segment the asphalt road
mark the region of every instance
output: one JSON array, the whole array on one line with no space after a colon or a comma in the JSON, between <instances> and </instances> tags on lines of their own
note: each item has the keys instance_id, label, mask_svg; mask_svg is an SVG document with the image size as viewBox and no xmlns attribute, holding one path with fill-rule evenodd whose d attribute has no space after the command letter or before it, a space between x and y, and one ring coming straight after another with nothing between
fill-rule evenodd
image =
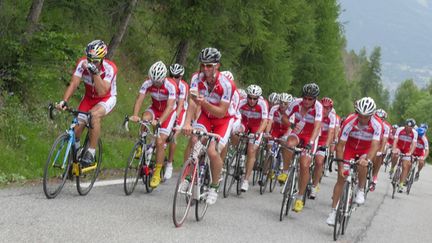
<instances>
[{"instance_id":1,"label":"asphalt road","mask_svg":"<svg viewBox=\"0 0 432 243\"><path fill-rule=\"evenodd\" d=\"M316 200L308 200L302 213L291 212L283 222L279 222L279 213L282 196L278 191L259 195L259 187L255 186L239 197L232 194L227 200L220 194L217 203L209 208L204 220L196 223L192 210L182 228L175 228L172 222L172 202L175 184L175 179L166 182L149 194L145 193L145 186L139 183L132 196L125 196L122 184L97 186L86 196L79 196L73 183L69 182L57 198L50 200L45 198L41 185L8 188L0 190L0 242L80 242L84 241L93 242L226 242L279 242L283 241L304 242L332 242L332 228L324 223L330 209L331 194L336 178L334 173L322 180L321 189ZM381 170L376 192L370 193L365 204L357 209L352 216L346 235L340 237L340 242L432 242L431 224L432 220L432 167L428 166L423 170L419 182L415 183L410 194L397 194L395 199L391 199L391 185L387 176Z\"/></svg>"}]
</instances>

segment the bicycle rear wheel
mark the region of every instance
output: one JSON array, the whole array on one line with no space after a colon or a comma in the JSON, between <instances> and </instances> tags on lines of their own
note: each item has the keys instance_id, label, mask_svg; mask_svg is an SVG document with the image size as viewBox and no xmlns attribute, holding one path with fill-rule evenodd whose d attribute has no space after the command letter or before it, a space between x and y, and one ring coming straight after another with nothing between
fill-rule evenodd
<instances>
[{"instance_id":1,"label":"bicycle rear wheel","mask_svg":"<svg viewBox=\"0 0 432 243\"><path fill-rule=\"evenodd\" d=\"M173 207L173 222L176 227L180 227L184 222L187 216L191 206L192 198L192 191L194 186L196 182L196 175L197 169L195 164L194 164L192 159L188 159L184 164L182 169L177 180L177 182L174 194Z\"/></svg>"},{"instance_id":2,"label":"bicycle rear wheel","mask_svg":"<svg viewBox=\"0 0 432 243\"><path fill-rule=\"evenodd\" d=\"M70 144L69 146L69 140L70 138L68 133L63 133L55 140L52 146L46 162L44 170L43 185L43 189L46 197L49 199L55 198L59 194L63 187L66 181L70 167L72 163L72 149Z\"/></svg>"},{"instance_id":3,"label":"bicycle rear wheel","mask_svg":"<svg viewBox=\"0 0 432 243\"><path fill-rule=\"evenodd\" d=\"M80 167L79 176L76 177L76 182L78 193L83 196L88 194L92 188L95 182L100 170L100 167L102 163L102 143L101 139L99 139L95 154L95 164L89 167L83 168ZM83 154L87 149L88 135L84 144Z\"/></svg>"},{"instance_id":4,"label":"bicycle rear wheel","mask_svg":"<svg viewBox=\"0 0 432 243\"><path fill-rule=\"evenodd\" d=\"M225 198L229 197L230 193L232 187L235 182L235 177L236 167L237 161L236 150L235 150L228 154L225 160L226 172L224 180L223 194L224 198Z\"/></svg>"},{"instance_id":5,"label":"bicycle rear wheel","mask_svg":"<svg viewBox=\"0 0 432 243\"><path fill-rule=\"evenodd\" d=\"M142 164L141 162L144 154L143 150L143 146L141 142L136 142L130 154L128 160L126 164L124 175L124 191L126 195L128 195L132 194L135 188L138 181L142 174Z\"/></svg>"}]
</instances>

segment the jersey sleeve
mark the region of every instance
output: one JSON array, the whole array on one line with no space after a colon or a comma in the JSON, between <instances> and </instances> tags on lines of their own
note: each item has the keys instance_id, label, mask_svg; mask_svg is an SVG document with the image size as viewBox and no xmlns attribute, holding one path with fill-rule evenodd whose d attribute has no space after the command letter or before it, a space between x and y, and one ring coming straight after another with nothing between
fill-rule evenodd
<instances>
[{"instance_id":1,"label":"jersey sleeve","mask_svg":"<svg viewBox=\"0 0 432 243\"><path fill-rule=\"evenodd\" d=\"M329 117L330 121L329 124L329 128L335 128L336 124L336 117L335 113L331 112L330 111Z\"/></svg>"},{"instance_id":2,"label":"jersey sleeve","mask_svg":"<svg viewBox=\"0 0 432 243\"><path fill-rule=\"evenodd\" d=\"M267 119L269 117L268 114L268 109L267 102L263 99L259 99L259 104L261 108L261 113L262 119Z\"/></svg>"},{"instance_id":3,"label":"jersey sleeve","mask_svg":"<svg viewBox=\"0 0 432 243\"><path fill-rule=\"evenodd\" d=\"M79 60L75 68L75 70L73 75L74 75L81 78L83 74L84 70L84 68L82 66L85 61L85 59L81 59L80 62Z\"/></svg>"},{"instance_id":4,"label":"jersey sleeve","mask_svg":"<svg viewBox=\"0 0 432 243\"><path fill-rule=\"evenodd\" d=\"M165 86L168 92L168 97L169 101L171 99L176 99L177 92L177 88L176 84L173 83L173 81L166 80L165 82Z\"/></svg>"},{"instance_id":5,"label":"jersey sleeve","mask_svg":"<svg viewBox=\"0 0 432 243\"><path fill-rule=\"evenodd\" d=\"M321 103L317 101L315 103L315 121L322 121L323 117L323 107Z\"/></svg>"},{"instance_id":6,"label":"jersey sleeve","mask_svg":"<svg viewBox=\"0 0 432 243\"><path fill-rule=\"evenodd\" d=\"M143 94L144 96L146 93L148 88L152 86L152 82L151 80L147 80L145 81L144 81L140 89L139 93Z\"/></svg>"}]
</instances>

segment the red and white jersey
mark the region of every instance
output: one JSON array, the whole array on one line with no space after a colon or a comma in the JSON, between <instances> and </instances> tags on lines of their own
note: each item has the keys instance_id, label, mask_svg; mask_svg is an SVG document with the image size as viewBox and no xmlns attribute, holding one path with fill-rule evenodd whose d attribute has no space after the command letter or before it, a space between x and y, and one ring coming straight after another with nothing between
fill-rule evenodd
<instances>
[{"instance_id":1,"label":"red and white jersey","mask_svg":"<svg viewBox=\"0 0 432 243\"><path fill-rule=\"evenodd\" d=\"M98 96L92 76L86 69L82 67L83 63L88 61L86 57L82 57L82 58L78 60L75 70L73 75L77 76L83 80L85 85L85 96L89 98L108 98L112 96L116 96L117 94L116 80L117 72L117 68L115 64L111 61L107 59L104 59L100 68L101 76L100 74L101 79L109 83L110 83L110 88L107 93L103 96Z\"/></svg>"},{"instance_id":2,"label":"red and white jersey","mask_svg":"<svg viewBox=\"0 0 432 243\"><path fill-rule=\"evenodd\" d=\"M334 108L333 107L332 112L333 114L334 112L336 119L335 127L340 127L341 118L340 117L336 112Z\"/></svg>"},{"instance_id":3,"label":"red and white jersey","mask_svg":"<svg viewBox=\"0 0 432 243\"><path fill-rule=\"evenodd\" d=\"M238 119L240 118L241 120L241 114L239 110L240 98L240 96L237 90L235 90L232 97L228 112L230 116L232 116Z\"/></svg>"},{"instance_id":4,"label":"red and white jersey","mask_svg":"<svg viewBox=\"0 0 432 243\"><path fill-rule=\"evenodd\" d=\"M414 129L412 129L411 133L408 133L405 128L406 127L399 127L396 131L394 137L394 139L398 139L397 146L401 151L407 151L409 150L412 143L417 142L418 135L416 130Z\"/></svg>"},{"instance_id":5,"label":"red and white jersey","mask_svg":"<svg viewBox=\"0 0 432 243\"><path fill-rule=\"evenodd\" d=\"M272 131L276 131L279 132L284 133L288 131L289 127L283 124L282 120L283 112L280 111L279 106L280 105L274 105L270 110L268 117L268 119L273 121L272 126Z\"/></svg>"},{"instance_id":6,"label":"red and white jersey","mask_svg":"<svg viewBox=\"0 0 432 243\"><path fill-rule=\"evenodd\" d=\"M384 120L383 123L383 129L384 127L383 136L385 138L389 138L391 129L391 124Z\"/></svg>"},{"instance_id":7,"label":"red and white jersey","mask_svg":"<svg viewBox=\"0 0 432 243\"><path fill-rule=\"evenodd\" d=\"M188 106L188 101L187 99L189 90L189 86L184 80L180 80L180 81L178 84L178 90L176 102L178 105L179 99L184 99L184 101L183 110L187 110Z\"/></svg>"},{"instance_id":8,"label":"red and white jersey","mask_svg":"<svg viewBox=\"0 0 432 243\"><path fill-rule=\"evenodd\" d=\"M262 120L267 119L268 119L268 104L266 100L261 96L260 96L255 106L250 107L247 99L242 99L239 105L239 109L242 116L242 124L246 127L259 127L261 123Z\"/></svg>"},{"instance_id":9,"label":"red and white jersey","mask_svg":"<svg viewBox=\"0 0 432 243\"><path fill-rule=\"evenodd\" d=\"M190 90L196 90L201 96L205 97L206 101L213 105L219 106L223 102L230 103L234 92L236 88L233 82L219 72L216 73L216 80L212 90L208 85L205 80L203 72L199 73L194 73L191 80L191 86ZM209 118L217 118L212 115L206 110L202 108L202 112ZM229 113L227 112L224 117L230 117Z\"/></svg>"},{"instance_id":10,"label":"red and white jersey","mask_svg":"<svg viewBox=\"0 0 432 243\"><path fill-rule=\"evenodd\" d=\"M342 141L346 141L346 146L350 149L362 151L366 151L370 148L372 140L380 141L382 132L382 122L374 116L372 116L368 124L365 126L359 125L358 114L350 114L347 118L342 125L339 140Z\"/></svg>"},{"instance_id":11,"label":"red and white jersey","mask_svg":"<svg viewBox=\"0 0 432 243\"><path fill-rule=\"evenodd\" d=\"M177 96L178 90L177 83L176 85L175 81L169 78L166 78L163 83L160 87L155 86L150 78L144 81L141 87L139 92L144 95L148 92L150 93L152 100L151 108L157 111L162 112L166 109L167 105L167 101L173 99L175 100ZM173 109L174 111L176 108L176 104L174 104Z\"/></svg>"},{"instance_id":12,"label":"red and white jersey","mask_svg":"<svg viewBox=\"0 0 432 243\"><path fill-rule=\"evenodd\" d=\"M418 138L415 150L413 154L416 156L423 156L425 151L425 150L429 150L429 145L427 137L424 134L422 137Z\"/></svg>"},{"instance_id":13,"label":"red and white jersey","mask_svg":"<svg viewBox=\"0 0 432 243\"><path fill-rule=\"evenodd\" d=\"M311 136L313 132L314 128L314 123L317 121L322 121L323 117L323 106L319 101L315 101L315 104L310 108L309 108L304 116L302 116L301 112L303 101L302 97L292 102L287 109L285 113L290 118L293 114L295 118L296 129L295 127L294 132L295 134L300 135Z\"/></svg>"},{"instance_id":14,"label":"red and white jersey","mask_svg":"<svg viewBox=\"0 0 432 243\"><path fill-rule=\"evenodd\" d=\"M336 113L332 111L331 111L327 117L323 117L321 125L321 131L319 139L319 142L324 143L327 141L328 135L330 129L334 129L336 125Z\"/></svg>"}]
</instances>

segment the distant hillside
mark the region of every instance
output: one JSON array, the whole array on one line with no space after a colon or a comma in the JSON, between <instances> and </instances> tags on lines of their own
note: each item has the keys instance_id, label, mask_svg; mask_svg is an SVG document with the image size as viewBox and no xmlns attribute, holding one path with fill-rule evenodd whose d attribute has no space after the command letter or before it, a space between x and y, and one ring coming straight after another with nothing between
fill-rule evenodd
<instances>
[{"instance_id":1,"label":"distant hillside","mask_svg":"<svg viewBox=\"0 0 432 243\"><path fill-rule=\"evenodd\" d=\"M408 78L413 78L419 86L424 86L432 76L432 5L432 0L382 0L378 1L374 0L339 0L341 7L340 21L343 23L347 40L347 50L354 49L357 53L362 47L366 47L368 53L372 51L373 47L380 46L382 55L382 79L386 87L393 91L399 83Z\"/></svg>"}]
</instances>

